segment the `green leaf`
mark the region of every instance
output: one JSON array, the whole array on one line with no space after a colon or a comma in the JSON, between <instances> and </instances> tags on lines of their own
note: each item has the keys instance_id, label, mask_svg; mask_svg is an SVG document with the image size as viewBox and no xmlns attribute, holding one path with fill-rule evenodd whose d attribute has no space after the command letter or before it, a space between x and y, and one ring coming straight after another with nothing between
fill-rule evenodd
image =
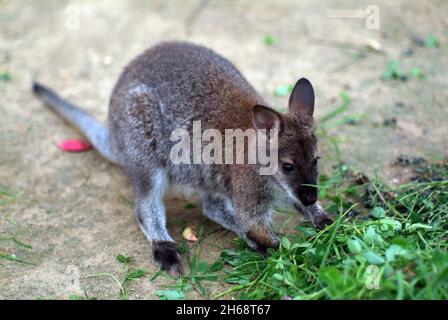
<instances>
[{"instance_id":1,"label":"green leaf","mask_svg":"<svg viewBox=\"0 0 448 320\"><path fill-rule=\"evenodd\" d=\"M5 72L0 72L0 81L7 82L9 82L12 78L10 74L11 73Z\"/></svg>"},{"instance_id":2,"label":"green leaf","mask_svg":"<svg viewBox=\"0 0 448 320\"><path fill-rule=\"evenodd\" d=\"M278 270L284 270L285 264L284 266L285 262L282 258L279 258L279 259L276 264L275 267Z\"/></svg>"},{"instance_id":3,"label":"green leaf","mask_svg":"<svg viewBox=\"0 0 448 320\"><path fill-rule=\"evenodd\" d=\"M320 281L327 285L330 293L330 296L333 297L337 296L340 291L343 290L344 286L344 277L341 272L340 270L333 266L329 266L321 269L319 276Z\"/></svg>"},{"instance_id":4,"label":"green leaf","mask_svg":"<svg viewBox=\"0 0 448 320\"><path fill-rule=\"evenodd\" d=\"M362 243L360 240L356 239L348 239L347 242L348 247L351 253L358 254L362 252L363 246L362 248Z\"/></svg>"},{"instance_id":5,"label":"green leaf","mask_svg":"<svg viewBox=\"0 0 448 320\"><path fill-rule=\"evenodd\" d=\"M12 261L14 261L30 265L36 265L35 263L27 261L18 257L13 254L8 254L0 253L0 258Z\"/></svg>"},{"instance_id":6,"label":"green leaf","mask_svg":"<svg viewBox=\"0 0 448 320\"><path fill-rule=\"evenodd\" d=\"M413 67L410 72L411 72L411 75L416 78L424 78L424 74L422 70L421 69L417 67Z\"/></svg>"},{"instance_id":7,"label":"green leaf","mask_svg":"<svg viewBox=\"0 0 448 320\"><path fill-rule=\"evenodd\" d=\"M194 209L197 208L197 205L193 203L188 203L186 204L185 204L184 208L190 210L190 209Z\"/></svg>"},{"instance_id":8,"label":"green leaf","mask_svg":"<svg viewBox=\"0 0 448 320\"><path fill-rule=\"evenodd\" d=\"M185 295L182 291L172 290L161 290L155 292L155 295L159 297L163 300L181 300L185 299Z\"/></svg>"},{"instance_id":9,"label":"green leaf","mask_svg":"<svg viewBox=\"0 0 448 320\"><path fill-rule=\"evenodd\" d=\"M382 80L386 80L395 79L399 80L404 81L407 79L407 74L406 76L405 72L400 69L399 62L396 60L391 60L387 62L386 70L382 73L381 78Z\"/></svg>"},{"instance_id":10,"label":"green leaf","mask_svg":"<svg viewBox=\"0 0 448 320\"><path fill-rule=\"evenodd\" d=\"M396 275L397 283L397 293L396 300L403 300L404 290L404 279L403 274L401 270L398 270Z\"/></svg>"},{"instance_id":11,"label":"green leaf","mask_svg":"<svg viewBox=\"0 0 448 320\"><path fill-rule=\"evenodd\" d=\"M343 278L341 272L335 267L333 266L323 267L319 274L320 279L327 283L339 283L341 282Z\"/></svg>"},{"instance_id":12,"label":"green leaf","mask_svg":"<svg viewBox=\"0 0 448 320\"><path fill-rule=\"evenodd\" d=\"M395 261L396 257L399 256L409 259L411 257L408 251L400 246L395 244L393 244L389 246L389 247L385 252L386 259L388 262L392 262Z\"/></svg>"},{"instance_id":13,"label":"green leaf","mask_svg":"<svg viewBox=\"0 0 448 320\"><path fill-rule=\"evenodd\" d=\"M384 240L382 239L381 235L376 232L375 227L371 226L370 225L367 229L367 230L364 235L363 239L367 244L372 245L376 244L377 245L381 246L384 244Z\"/></svg>"},{"instance_id":14,"label":"green leaf","mask_svg":"<svg viewBox=\"0 0 448 320\"><path fill-rule=\"evenodd\" d=\"M326 244L321 243L317 245L314 251L313 260L314 263L316 264L320 264L324 258L325 253L327 248Z\"/></svg>"},{"instance_id":15,"label":"green leaf","mask_svg":"<svg viewBox=\"0 0 448 320\"><path fill-rule=\"evenodd\" d=\"M385 225L390 229L396 232L400 231L402 230L402 226L400 222L392 218L385 218L380 220L381 225Z\"/></svg>"},{"instance_id":16,"label":"green leaf","mask_svg":"<svg viewBox=\"0 0 448 320\"><path fill-rule=\"evenodd\" d=\"M433 257L432 258L432 263L441 270L448 268L448 253L441 252L440 250L436 250Z\"/></svg>"},{"instance_id":17,"label":"green leaf","mask_svg":"<svg viewBox=\"0 0 448 320\"><path fill-rule=\"evenodd\" d=\"M371 212L371 214L374 218L378 219L382 219L386 217L385 210L383 208L379 207L375 207Z\"/></svg>"},{"instance_id":18,"label":"green leaf","mask_svg":"<svg viewBox=\"0 0 448 320\"><path fill-rule=\"evenodd\" d=\"M121 263L126 264L131 262L131 257L128 257L120 254L118 255L117 256L117 260Z\"/></svg>"},{"instance_id":19,"label":"green leaf","mask_svg":"<svg viewBox=\"0 0 448 320\"><path fill-rule=\"evenodd\" d=\"M219 260L215 262L214 262L210 268L211 273L212 272L216 272L222 270L222 269L224 266L224 262L220 260Z\"/></svg>"},{"instance_id":20,"label":"green leaf","mask_svg":"<svg viewBox=\"0 0 448 320\"><path fill-rule=\"evenodd\" d=\"M199 261L198 268L198 272L201 273L206 273L210 271L210 267L208 263L205 261L201 261L200 263Z\"/></svg>"},{"instance_id":21,"label":"green leaf","mask_svg":"<svg viewBox=\"0 0 448 320\"><path fill-rule=\"evenodd\" d=\"M284 278L281 274L277 273L275 273L274 275L273 273L273 278L277 280L282 281L284 280Z\"/></svg>"},{"instance_id":22,"label":"green leaf","mask_svg":"<svg viewBox=\"0 0 448 320\"><path fill-rule=\"evenodd\" d=\"M275 45L276 41L277 42L276 38L272 35L266 35L263 40L263 41L267 46L271 46Z\"/></svg>"},{"instance_id":23,"label":"green leaf","mask_svg":"<svg viewBox=\"0 0 448 320\"><path fill-rule=\"evenodd\" d=\"M440 46L440 42L438 37L434 35L431 35L425 39L425 46L431 48L435 48Z\"/></svg>"},{"instance_id":24,"label":"green leaf","mask_svg":"<svg viewBox=\"0 0 448 320\"><path fill-rule=\"evenodd\" d=\"M282 247L286 249L286 250L290 250L291 246L291 244L288 238L287 237L283 237L281 241L281 243Z\"/></svg>"},{"instance_id":25,"label":"green leaf","mask_svg":"<svg viewBox=\"0 0 448 320\"><path fill-rule=\"evenodd\" d=\"M383 258L372 251L367 251L364 255L364 257L369 264L377 265L381 265L385 263L385 262L384 258Z\"/></svg>"},{"instance_id":26,"label":"green leaf","mask_svg":"<svg viewBox=\"0 0 448 320\"><path fill-rule=\"evenodd\" d=\"M306 227L301 225L296 228L297 230L298 231L304 234L304 236L308 237L312 237L316 235L316 230L314 228Z\"/></svg>"},{"instance_id":27,"label":"green leaf","mask_svg":"<svg viewBox=\"0 0 448 320\"><path fill-rule=\"evenodd\" d=\"M409 247L409 243L408 239L407 239L403 237L399 236L394 238L390 241L392 245L393 244L400 246L405 249Z\"/></svg>"},{"instance_id":28,"label":"green leaf","mask_svg":"<svg viewBox=\"0 0 448 320\"><path fill-rule=\"evenodd\" d=\"M139 269L135 269L128 273L125 278L128 280L131 280L143 277L146 274L144 270Z\"/></svg>"},{"instance_id":29,"label":"green leaf","mask_svg":"<svg viewBox=\"0 0 448 320\"><path fill-rule=\"evenodd\" d=\"M312 244L310 243L293 243L295 244L291 245L291 249L293 250L299 248L304 248L304 249L312 247Z\"/></svg>"},{"instance_id":30,"label":"green leaf","mask_svg":"<svg viewBox=\"0 0 448 320\"><path fill-rule=\"evenodd\" d=\"M388 69L393 71L397 69L399 66L399 62L396 60L391 60L387 62L387 67Z\"/></svg>"},{"instance_id":31,"label":"green leaf","mask_svg":"<svg viewBox=\"0 0 448 320\"><path fill-rule=\"evenodd\" d=\"M431 230L433 228L432 226L420 223L415 223L413 224L407 224L405 228L405 231L411 232L415 232L418 229Z\"/></svg>"},{"instance_id":32,"label":"green leaf","mask_svg":"<svg viewBox=\"0 0 448 320\"><path fill-rule=\"evenodd\" d=\"M383 80L389 80L393 78L393 72L390 70L384 70L381 76L382 81Z\"/></svg>"}]
</instances>

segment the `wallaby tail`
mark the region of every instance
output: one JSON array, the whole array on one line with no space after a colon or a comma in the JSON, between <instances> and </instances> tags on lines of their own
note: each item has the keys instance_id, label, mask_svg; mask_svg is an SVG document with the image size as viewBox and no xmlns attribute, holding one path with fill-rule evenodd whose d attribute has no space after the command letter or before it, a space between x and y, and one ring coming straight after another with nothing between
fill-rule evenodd
<instances>
[{"instance_id":1,"label":"wallaby tail","mask_svg":"<svg viewBox=\"0 0 448 320\"><path fill-rule=\"evenodd\" d=\"M102 156L112 162L118 163L117 157L112 150L109 139L109 130L102 125L89 114L78 107L63 99L50 89L38 83L33 83L33 92L53 110L60 114L65 119L75 126L83 133Z\"/></svg>"}]
</instances>

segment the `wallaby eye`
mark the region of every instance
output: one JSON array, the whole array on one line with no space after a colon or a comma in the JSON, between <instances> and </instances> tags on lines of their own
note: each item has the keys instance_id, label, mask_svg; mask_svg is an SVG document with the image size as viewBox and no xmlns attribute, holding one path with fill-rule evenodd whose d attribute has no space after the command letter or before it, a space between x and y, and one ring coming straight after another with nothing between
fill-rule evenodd
<instances>
[{"instance_id":1,"label":"wallaby eye","mask_svg":"<svg viewBox=\"0 0 448 320\"><path fill-rule=\"evenodd\" d=\"M288 174L294 171L294 166L292 164L288 163L283 163L282 168L282 169L284 173Z\"/></svg>"}]
</instances>

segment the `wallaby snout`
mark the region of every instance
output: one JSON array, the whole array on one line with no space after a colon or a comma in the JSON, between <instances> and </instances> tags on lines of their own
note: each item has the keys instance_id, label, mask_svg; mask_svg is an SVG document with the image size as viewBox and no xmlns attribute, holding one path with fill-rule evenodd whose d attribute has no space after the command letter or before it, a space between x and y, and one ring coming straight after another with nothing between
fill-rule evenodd
<instances>
[{"instance_id":1,"label":"wallaby snout","mask_svg":"<svg viewBox=\"0 0 448 320\"><path fill-rule=\"evenodd\" d=\"M301 202L304 206L309 206L313 205L317 202L318 198L318 194L317 190L307 190L299 193L299 198Z\"/></svg>"},{"instance_id":2,"label":"wallaby snout","mask_svg":"<svg viewBox=\"0 0 448 320\"><path fill-rule=\"evenodd\" d=\"M318 189L315 185L317 184L317 181L313 180L313 182L308 183L299 187L296 192L297 196L297 197L304 206L309 206L313 205L317 202L318 198Z\"/></svg>"}]
</instances>

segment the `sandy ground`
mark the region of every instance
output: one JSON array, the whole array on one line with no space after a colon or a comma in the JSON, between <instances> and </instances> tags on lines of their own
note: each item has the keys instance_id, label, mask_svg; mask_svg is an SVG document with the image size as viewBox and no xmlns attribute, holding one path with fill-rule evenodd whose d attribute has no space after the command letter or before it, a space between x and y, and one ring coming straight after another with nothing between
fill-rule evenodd
<instances>
[{"instance_id":1,"label":"sandy ground","mask_svg":"<svg viewBox=\"0 0 448 320\"><path fill-rule=\"evenodd\" d=\"M101 119L105 119L110 92L121 70L127 62L146 48L165 40L187 40L211 47L234 62L274 107L285 107L288 99L274 97L273 92L277 85L293 82L299 77L306 76L314 83L317 94L316 115L319 120L340 105L339 94L344 89L353 101L343 115L360 116L359 124L339 126L328 129L328 136L322 144L325 172L335 160L328 137L339 140L342 160L357 168L392 182L400 181L402 174L389 165L397 155L404 153L436 159L447 155L447 103L448 37L448 2L442 1L375 1L380 10L380 30L366 29L364 19L328 18L328 9L365 9L371 1L162 1L46 1L0 1L0 72L8 72L12 77L9 82L0 80L0 245L0 253L14 255L33 264L0 259L0 299L68 298L74 294L106 299L118 299L118 286L110 276L91 276L100 273L107 273L119 279L123 278L123 269L116 259L117 253L133 257L130 267L145 269L150 276L156 271L150 253L150 247L132 219L132 191L120 169L107 163L94 151L78 154L63 153L56 147L60 140L82 137L31 95L29 86L34 78L48 84ZM180 240L182 228L187 224L197 230L204 225L205 239L202 245L202 259L213 261L221 250L219 246L229 247L234 236L202 217L199 209L185 209L186 199L169 196L166 200L171 234ZM424 70L426 78L406 81L381 82L379 78L389 59L399 59L406 70L416 66ZM161 278L151 281L147 276L129 284L129 299L155 299L155 292L171 281ZM414 36L426 37L431 34L437 35L442 43L440 48L419 47L410 40ZM262 41L266 34L275 35L277 42L269 47ZM224 290L220 284L206 284L212 294ZM396 117L396 126L384 126L383 121ZM31 248L4 239L13 236ZM188 298L199 298L198 293L191 291ZM412 55L402 55L407 48L412 48ZM375 47L381 46L381 52L368 48L369 44Z\"/></svg>"}]
</instances>

